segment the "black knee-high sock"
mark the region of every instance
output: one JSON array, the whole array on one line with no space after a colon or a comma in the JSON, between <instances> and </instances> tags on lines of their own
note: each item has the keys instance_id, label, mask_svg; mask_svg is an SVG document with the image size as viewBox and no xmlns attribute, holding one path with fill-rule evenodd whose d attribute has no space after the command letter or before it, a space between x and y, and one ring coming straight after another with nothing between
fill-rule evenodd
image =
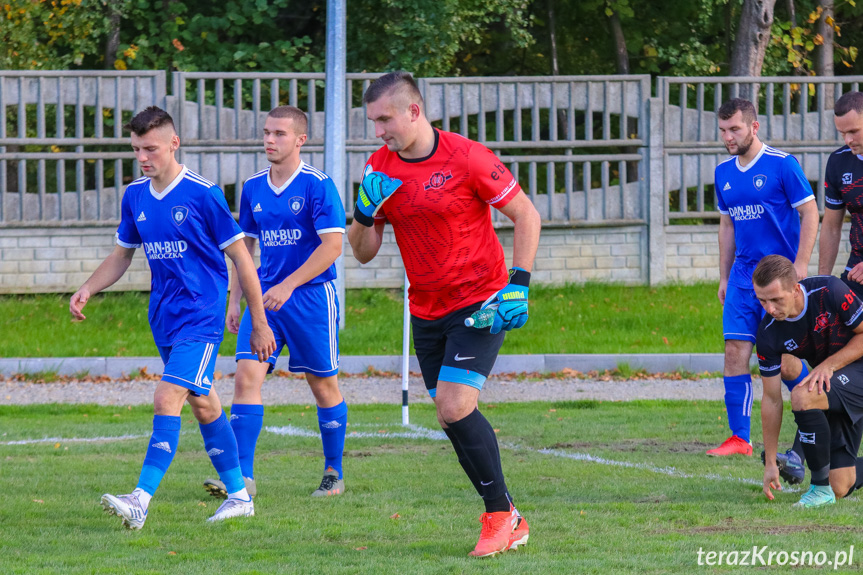
<instances>
[{"instance_id":1,"label":"black knee-high sock","mask_svg":"<svg viewBox=\"0 0 863 575\"><path fill-rule=\"evenodd\" d=\"M829 486L831 435L830 428L825 411L816 409L800 411L793 411L795 419L798 426L798 433L808 466L811 472L811 485Z\"/></svg>"},{"instance_id":2,"label":"black knee-high sock","mask_svg":"<svg viewBox=\"0 0 863 575\"><path fill-rule=\"evenodd\" d=\"M502 470L499 450L496 437L492 427L481 413L476 409L466 417L456 422L447 422L448 427L457 440L466 460L475 471L479 484L479 491L484 501L487 512L509 511L510 503Z\"/></svg>"},{"instance_id":3,"label":"black knee-high sock","mask_svg":"<svg viewBox=\"0 0 863 575\"><path fill-rule=\"evenodd\" d=\"M792 446L792 450L798 455L803 463L807 462L806 461L805 454L802 445L800 441L799 433L795 433L795 438Z\"/></svg>"},{"instance_id":4,"label":"black knee-high sock","mask_svg":"<svg viewBox=\"0 0 863 575\"><path fill-rule=\"evenodd\" d=\"M480 484L480 480L475 469L466 456L455 434L451 428L444 428L443 430L451 442L457 456L458 461L467 475L477 492L482 497L483 494L482 489Z\"/></svg>"}]
</instances>

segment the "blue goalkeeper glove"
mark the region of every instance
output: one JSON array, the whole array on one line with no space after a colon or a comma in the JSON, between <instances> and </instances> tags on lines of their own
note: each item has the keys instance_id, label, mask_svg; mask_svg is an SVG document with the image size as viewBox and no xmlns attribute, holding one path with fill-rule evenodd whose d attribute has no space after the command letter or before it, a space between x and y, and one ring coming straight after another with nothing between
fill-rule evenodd
<instances>
[{"instance_id":1,"label":"blue goalkeeper glove","mask_svg":"<svg viewBox=\"0 0 863 575\"><path fill-rule=\"evenodd\" d=\"M515 267L509 271L509 283L501 290L482 305L481 309L496 306L496 311L491 328L490 333L495 334L503 330L507 331L520 328L525 324L528 318L528 301L530 273L521 268Z\"/></svg>"},{"instance_id":2,"label":"blue goalkeeper glove","mask_svg":"<svg viewBox=\"0 0 863 575\"><path fill-rule=\"evenodd\" d=\"M364 176L359 189L354 216L354 220L367 227L374 226L374 216L383 204L401 185L403 181L392 178L381 172L373 172L369 164L365 169Z\"/></svg>"}]
</instances>

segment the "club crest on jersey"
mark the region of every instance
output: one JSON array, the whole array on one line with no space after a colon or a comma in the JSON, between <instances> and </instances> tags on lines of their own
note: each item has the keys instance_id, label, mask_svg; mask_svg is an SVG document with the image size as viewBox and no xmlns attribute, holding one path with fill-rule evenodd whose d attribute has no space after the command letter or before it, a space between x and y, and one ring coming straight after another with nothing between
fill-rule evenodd
<instances>
[{"instance_id":1,"label":"club crest on jersey","mask_svg":"<svg viewBox=\"0 0 863 575\"><path fill-rule=\"evenodd\" d=\"M828 327L831 315L829 312L825 312L816 317L814 330L819 333Z\"/></svg>"},{"instance_id":2,"label":"club crest on jersey","mask_svg":"<svg viewBox=\"0 0 863 575\"><path fill-rule=\"evenodd\" d=\"M439 171L432 174L428 182L424 183L424 190L428 191L430 189L437 189L443 187L446 182L453 177L450 171L442 172Z\"/></svg>"},{"instance_id":3,"label":"club crest on jersey","mask_svg":"<svg viewBox=\"0 0 863 575\"><path fill-rule=\"evenodd\" d=\"M783 343L789 352L794 350L798 348L798 344L792 339L790 339Z\"/></svg>"},{"instance_id":4,"label":"club crest on jersey","mask_svg":"<svg viewBox=\"0 0 863 575\"><path fill-rule=\"evenodd\" d=\"M848 185L852 183L852 173L844 173L842 176L842 184L844 185Z\"/></svg>"},{"instance_id":5,"label":"club crest on jersey","mask_svg":"<svg viewBox=\"0 0 863 575\"><path fill-rule=\"evenodd\" d=\"M188 208L180 206L172 208L171 215L172 213L172 219L175 224L179 226L186 220L188 213Z\"/></svg>"},{"instance_id":6,"label":"club crest on jersey","mask_svg":"<svg viewBox=\"0 0 863 575\"><path fill-rule=\"evenodd\" d=\"M761 174L754 176L753 180L753 184L756 189L760 191L764 186L767 180L766 176Z\"/></svg>"},{"instance_id":7,"label":"club crest on jersey","mask_svg":"<svg viewBox=\"0 0 863 575\"><path fill-rule=\"evenodd\" d=\"M304 205L304 198L296 196L290 198L289 203L289 208L296 216L303 207Z\"/></svg>"}]
</instances>

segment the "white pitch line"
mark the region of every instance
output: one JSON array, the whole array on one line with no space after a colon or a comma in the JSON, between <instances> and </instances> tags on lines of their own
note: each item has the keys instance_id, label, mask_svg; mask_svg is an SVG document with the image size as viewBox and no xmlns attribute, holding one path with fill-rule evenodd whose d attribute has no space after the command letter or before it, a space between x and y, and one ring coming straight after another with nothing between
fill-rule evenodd
<instances>
[{"instance_id":1,"label":"white pitch line","mask_svg":"<svg viewBox=\"0 0 863 575\"><path fill-rule=\"evenodd\" d=\"M8 446L23 445L46 443L87 443L110 442L149 438L152 434L142 434L138 435L128 434L119 436L105 436L86 438L72 437L74 438L50 437L38 439L28 439L0 442L0 445ZM191 432L182 431L181 436Z\"/></svg>"},{"instance_id":2,"label":"white pitch line","mask_svg":"<svg viewBox=\"0 0 863 575\"><path fill-rule=\"evenodd\" d=\"M415 431L408 432L389 432L379 433L348 431L346 435L347 438L394 438L417 439L444 440L447 438L444 432L411 425L407 428ZM289 425L281 427L265 427L266 431L280 435L289 436L312 437L316 438L320 437L320 432Z\"/></svg>"}]
</instances>

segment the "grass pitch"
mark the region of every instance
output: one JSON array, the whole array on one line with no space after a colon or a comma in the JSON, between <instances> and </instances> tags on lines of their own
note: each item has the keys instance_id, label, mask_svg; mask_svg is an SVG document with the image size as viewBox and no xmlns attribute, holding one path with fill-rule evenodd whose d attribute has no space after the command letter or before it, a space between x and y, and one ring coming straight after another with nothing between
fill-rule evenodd
<instances>
[{"instance_id":1,"label":"grass pitch","mask_svg":"<svg viewBox=\"0 0 863 575\"><path fill-rule=\"evenodd\" d=\"M258 449L256 517L212 525L205 522L219 504L200 487L204 478L214 475L191 413L183 413L183 433L176 458L151 505L149 518L142 532L124 531L118 518L104 514L98 504L101 493L128 493L135 485L149 434L152 409L144 406L0 406L0 574L56 573L191 574L236 573L416 574L503 573L600 573L790 572L790 565L700 567L697 552L742 551L767 545L769 551L823 551L828 558L861 544L860 503L855 496L823 510L792 510L801 493L781 493L770 503L761 494L760 442L754 458L707 458L703 452L727 437L721 403L652 401L626 402L569 401L545 403L480 405L499 436L506 479L518 506L531 525L531 541L521 550L483 561L467 557L479 533L481 503L462 472L447 441L439 437L431 405L412 406L413 431L400 427L398 407L391 405L351 406L345 459L346 495L322 500L308 497L320 480L322 464L314 405L268 406ZM790 439L793 422L787 409L782 444ZM820 569L796 567L794 573L831 571L827 564ZM861 569L863 551L859 549L850 568ZM753 430L760 430L757 404L753 410Z\"/></svg>"}]
</instances>

